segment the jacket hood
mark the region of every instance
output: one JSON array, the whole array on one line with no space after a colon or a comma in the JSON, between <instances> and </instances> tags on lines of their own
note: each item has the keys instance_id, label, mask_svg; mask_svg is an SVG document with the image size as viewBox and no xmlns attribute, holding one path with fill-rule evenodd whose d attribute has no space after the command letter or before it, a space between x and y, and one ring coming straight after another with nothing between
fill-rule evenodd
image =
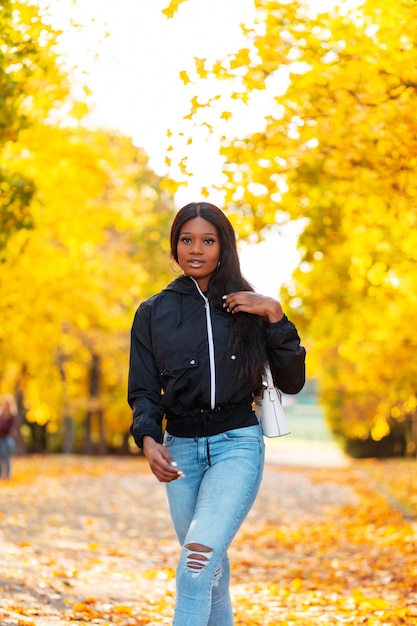
<instances>
[{"instance_id":1,"label":"jacket hood","mask_svg":"<svg viewBox=\"0 0 417 626\"><path fill-rule=\"evenodd\" d=\"M198 291L196 284L191 277L183 275L177 278L167 285L162 291L171 291L183 295L194 295L199 298L202 298Z\"/></svg>"},{"instance_id":2,"label":"jacket hood","mask_svg":"<svg viewBox=\"0 0 417 626\"><path fill-rule=\"evenodd\" d=\"M176 328L181 325L183 317L183 298L186 296L192 296L202 302L202 298L194 281L191 277L183 275L175 279L164 288L161 293L172 292L178 295L178 305L176 308Z\"/></svg>"}]
</instances>

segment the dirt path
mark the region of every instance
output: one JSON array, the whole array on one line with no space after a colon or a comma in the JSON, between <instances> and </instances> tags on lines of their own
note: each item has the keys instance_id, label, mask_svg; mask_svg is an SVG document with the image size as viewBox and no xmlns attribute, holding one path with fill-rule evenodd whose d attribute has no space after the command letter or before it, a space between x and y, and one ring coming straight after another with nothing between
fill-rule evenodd
<instances>
[{"instance_id":1,"label":"dirt path","mask_svg":"<svg viewBox=\"0 0 417 626\"><path fill-rule=\"evenodd\" d=\"M46 458L15 459L13 480L0 484L0 625L51 626L58 624L151 625L171 623L175 589L174 573L179 551L167 511L164 489L149 472L143 459L104 459L54 457ZM359 470L353 467L312 468L286 467L268 464L258 500L231 548L234 605L236 609L236 624L251 626L340 624L344 623L389 626L396 624L417 624L417 576L416 537L412 526L390 507L382 495L366 485Z\"/></svg>"}]
</instances>

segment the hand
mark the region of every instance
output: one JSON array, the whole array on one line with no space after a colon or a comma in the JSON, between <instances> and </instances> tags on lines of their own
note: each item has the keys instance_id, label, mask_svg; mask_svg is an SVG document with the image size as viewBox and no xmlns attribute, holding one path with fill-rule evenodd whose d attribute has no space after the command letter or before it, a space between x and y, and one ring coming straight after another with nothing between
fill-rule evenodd
<instances>
[{"instance_id":1,"label":"hand","mask_svg":"<svg viewBox=\"0 0 417 626\"><path fill-rule=\"evenodd\" d=\"M245 312L260 315L268 318L269 323L274 323L280 321L284 315L281 304L275 299L250 291L240 291L228 294L223 297L224 302L223 306L229 312L234 314L240 312Z\"/></svg>"},{"instance_id":2,"label":"hand","mask_svg":"<svg viewBox=\"0 0 417 626\"><path fill-rule=\"evenodd\" d=\"M185 477L182 471L176 467L176 465L167 449L163 445L158 443L151 436L143 436L143 452L147 459L152 472L160 482L168 482Z\"/></svg>"}]
</instances>

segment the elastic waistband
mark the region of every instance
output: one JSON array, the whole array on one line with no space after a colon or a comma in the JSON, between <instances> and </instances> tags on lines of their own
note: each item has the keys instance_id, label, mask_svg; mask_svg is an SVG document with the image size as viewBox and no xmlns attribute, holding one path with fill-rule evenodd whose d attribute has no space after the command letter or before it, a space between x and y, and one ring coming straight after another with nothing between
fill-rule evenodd
<instances>
[{"instance_id":1,"label":"elastic waistband","mask_svg":"<svg viewBox=\"0 0 417 626\"><path fill-rule=\"evenodd\" d=\"M253 402L245 402L244 403L234 404L220 404L216 405L214 409L208 407L204 407L199 410L195 415L199 415L203 413L214 414L223 412L240 411L245 410L245 408L250 408Z\"/></svg>"},{"instance_id":2,"label":"elastic waistband","mask_svg":"<svg viewBox=\"0 0 417 626\"><path fill-rule=\"evenodd\" d=\"M199 413L193 414L192 416L176 417L167 416L167 429L173 436L186 437L201 437L219 434L226 431L245 426L254 425L258 423L255 413L253 412L251 404L246 404L234 405L224 409L221 405L219 409L201 409Z\"/></svg>"}]
</instances>

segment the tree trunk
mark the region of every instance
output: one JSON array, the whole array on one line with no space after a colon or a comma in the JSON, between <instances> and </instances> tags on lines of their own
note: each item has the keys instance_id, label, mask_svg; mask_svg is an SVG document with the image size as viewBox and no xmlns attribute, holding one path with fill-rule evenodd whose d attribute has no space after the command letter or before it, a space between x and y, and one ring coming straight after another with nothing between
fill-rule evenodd
<instances>
[{"instance_id":1,"label":"tree trunk","mask_svg":"<svg viewBox=\"0 0 417 626\"><path fill-rule=\"evenodd\" d=\"M66 410L63 419L64 432L63 451L66 454L70 454L73 452L74 430L73 420Z\"/></svg>"},{"instance_id":2,"label":"tree trunk","mask_svg":"<svg viewBox=\"0 0 417 626\"><path fill-rule=\"evenodd\" d=\"M94 454L105 455L107 452L107 446L105 437L104 418L104 414L100 399L101 381L101 356L93 352L90 369L89 390L89 408L86 415L85 424L86 433L85 444L85 453L88 455Z\"/></svg>"}]
</instances>

